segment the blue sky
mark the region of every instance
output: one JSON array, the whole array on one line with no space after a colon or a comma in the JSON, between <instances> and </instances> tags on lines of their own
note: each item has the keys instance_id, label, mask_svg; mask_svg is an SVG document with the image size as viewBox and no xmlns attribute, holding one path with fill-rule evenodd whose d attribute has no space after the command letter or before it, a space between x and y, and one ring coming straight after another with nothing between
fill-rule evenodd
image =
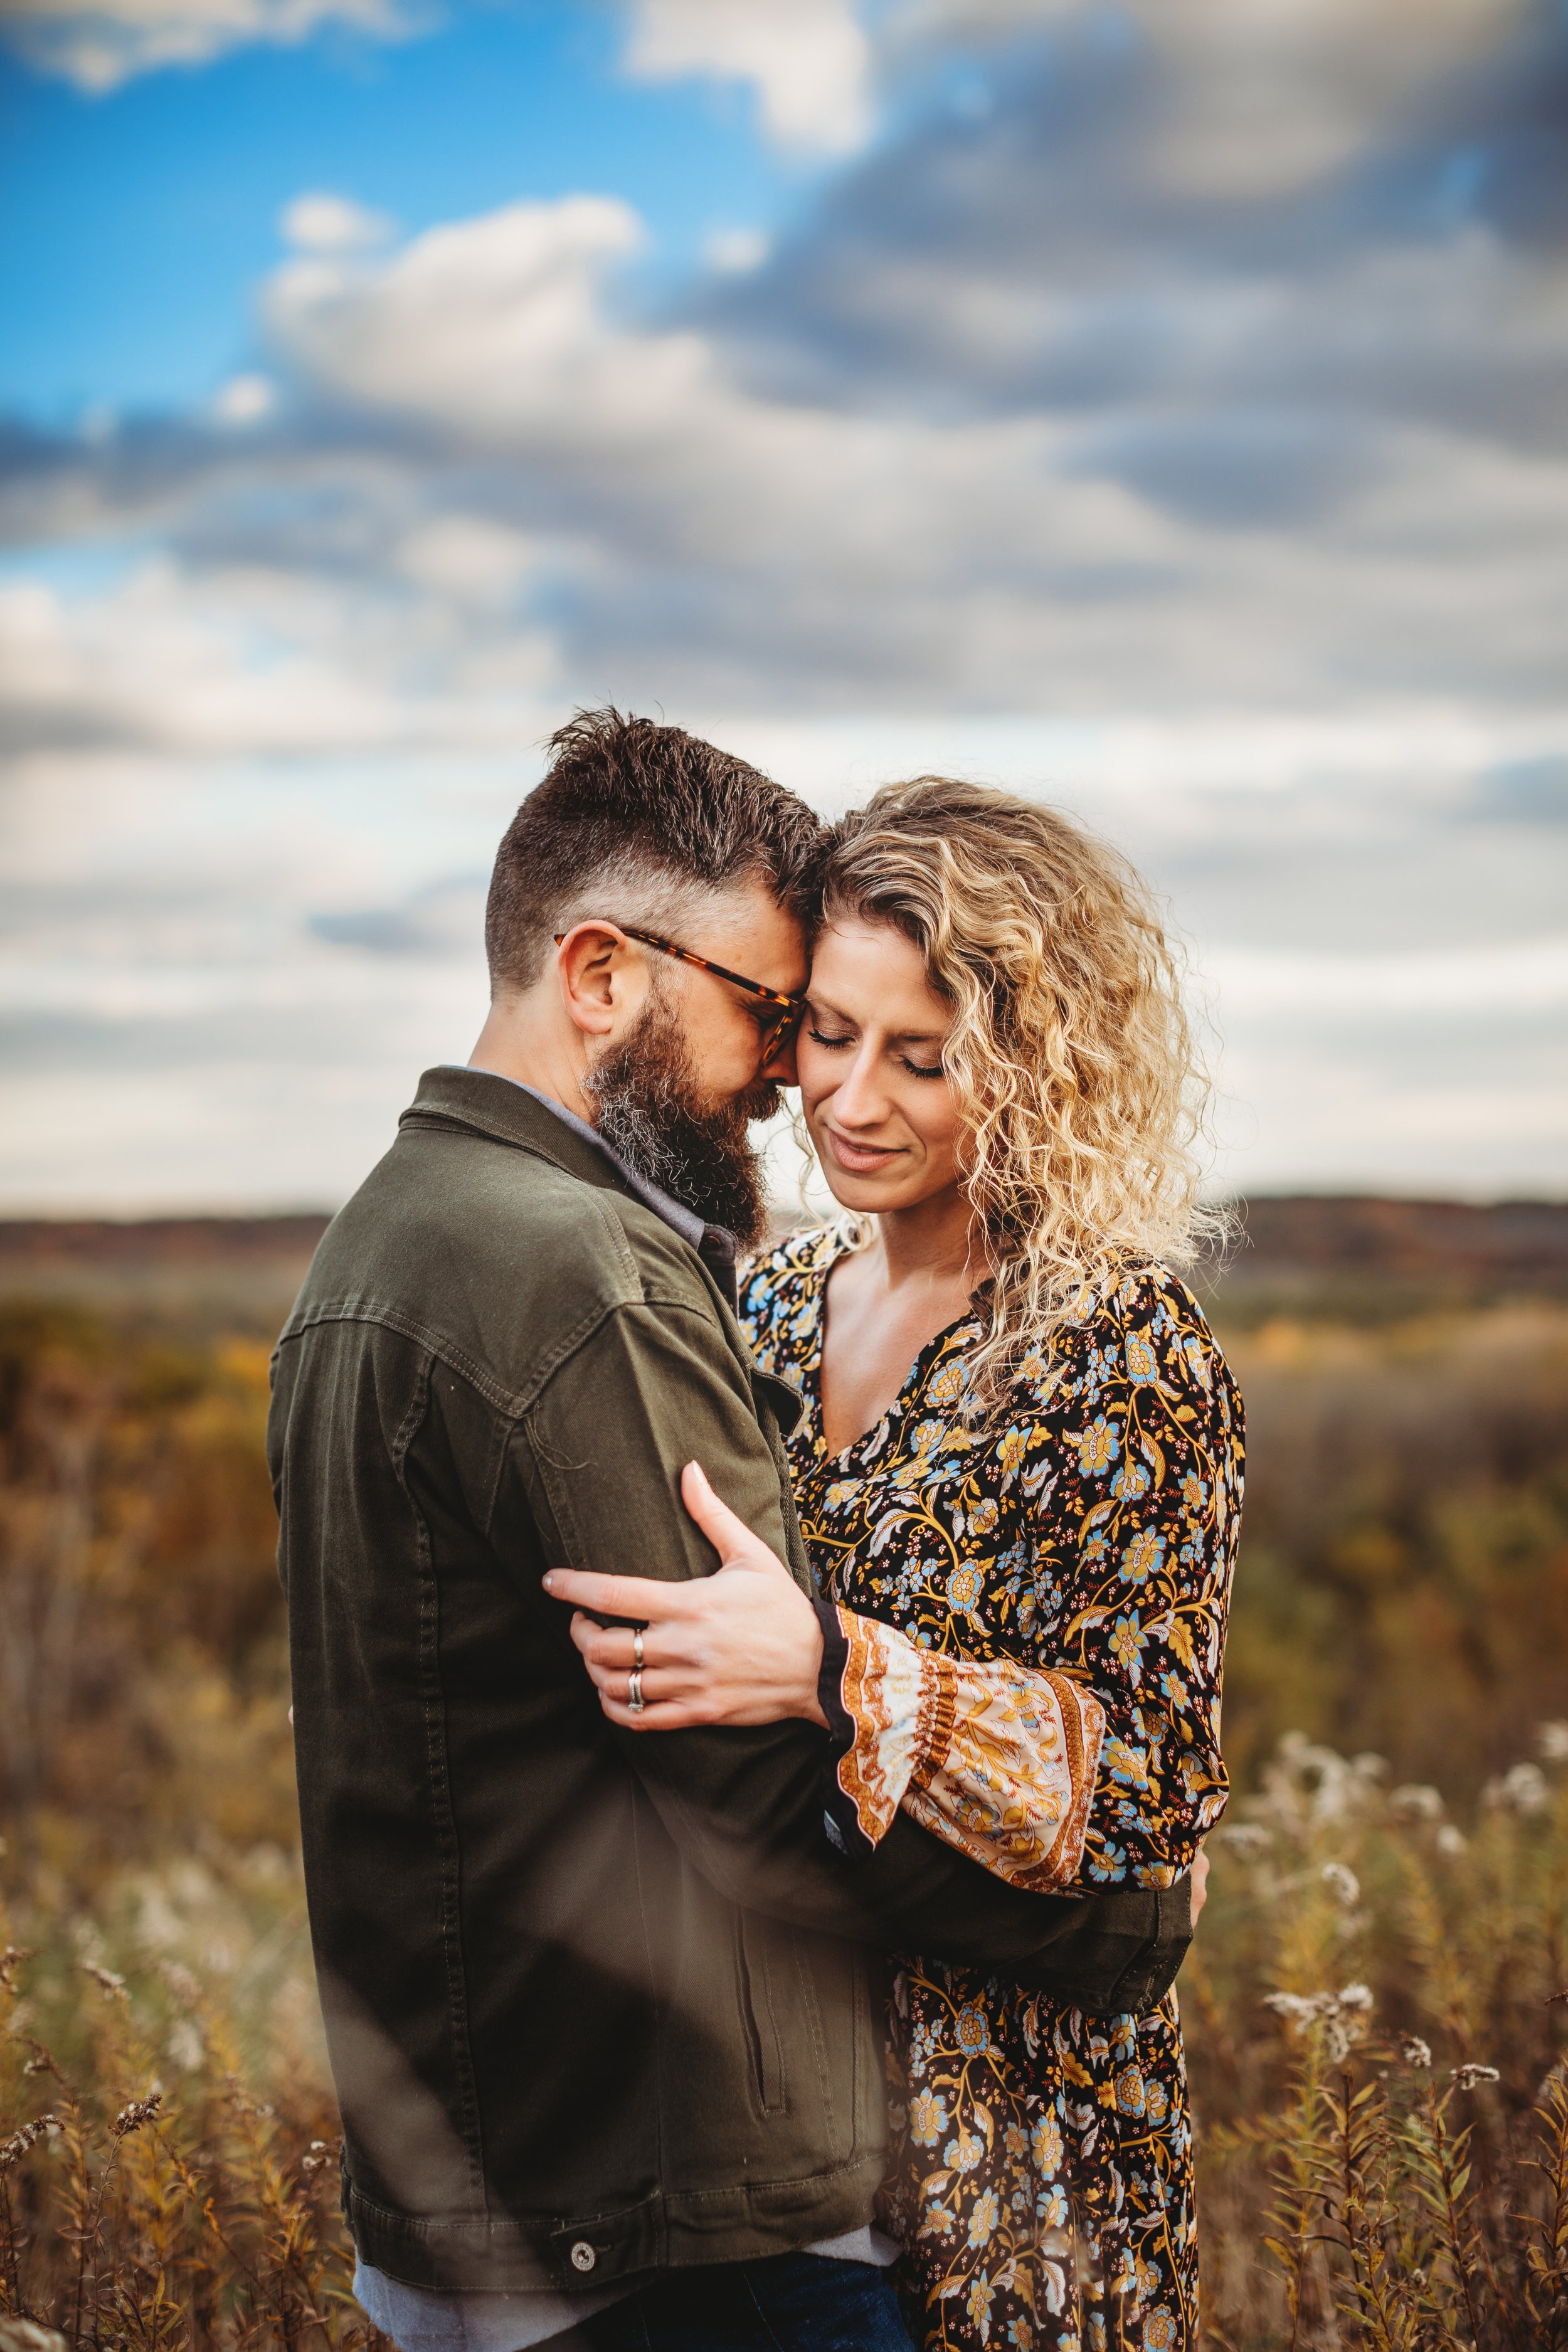
<instances>
[{"instance_id":1,"label":"blue sky","mask_svg":"<svg viewBox=\"0 0 1568 2352\"><path fill-rule=\"evenodd\" d=\"M0 303L8 325L0 348L0 400L57 423L100 405L117 410L197 404L255 358L254 289L280 254L279 216L301 190L328 187L390 217L406 233L522 198L553 198L585 187L623 195L648 222L662 274L692 268L712 231L773 222L795 196L804 175L755 136L744 92L691 80L651 93L618 71L622 29L608 7L514 3L467 10L403 40L380 43L338 28L302 47L237 48L198 69L173 68L135 77L108 95L83 90L0 50Z\"/></svg>"},{"instance_id":2,"label":"blue sky","mask_svg":"<svg viewBox=\"0 0 1568 2352\"><path fill-rule=\"evenodd\" d=\"M479 5L390 0L13 0L0 35L0 1197L10 1209L332 1203L376 1154L425 1062L466 1054L484 1005L478 917L488 858L551 730L576 702L613 698L711 731L831 809L885 776L942 765L1058 798L1144 863L1187 939L1222 1076L1215 1181L1247 1188L1568 1192L1568 14L1558 0L1307 0L1287 12L1166 0L620 0Z\"/></svg>"}]
</instances>

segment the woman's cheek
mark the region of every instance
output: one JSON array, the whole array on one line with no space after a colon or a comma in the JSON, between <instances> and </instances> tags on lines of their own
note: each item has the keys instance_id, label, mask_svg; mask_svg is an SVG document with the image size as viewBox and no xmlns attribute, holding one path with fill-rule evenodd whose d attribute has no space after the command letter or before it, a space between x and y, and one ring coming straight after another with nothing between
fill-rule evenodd
<instances>
[{"instance_id":1,"label":"woman's cheek","mask_svg":"<svg viewBox=\"0 0 1568 2352\"><path fill-rule=\"evenodd\" d=\"M801 1092L802 1108L809 1123L821 1113L834 1088L831 1066L820 1048L803 1036L796 1046L796 1067Z\"/></svg>"}]
</instances>

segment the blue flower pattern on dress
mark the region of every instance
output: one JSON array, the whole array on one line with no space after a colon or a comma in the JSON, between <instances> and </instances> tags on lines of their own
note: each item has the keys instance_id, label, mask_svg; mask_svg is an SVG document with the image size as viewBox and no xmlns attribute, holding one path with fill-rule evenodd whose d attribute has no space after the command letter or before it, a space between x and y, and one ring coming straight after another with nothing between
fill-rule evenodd
<instances>
[{"instance_id":1,"label":"blue flower pattern on dress","mask_svg":"<svg viewBox=\"0 0 1568 2352\"><path fill-rule=\"evenodd\" d=\"M847 1242L833 1230L802 1235L752 1265L742 1278L742 1317L761 1367L799 1386L806 1408L789 1443L797 1507L818 1580L834 1600L932 1649L1062 1671L1088 1684L1106 1709L1107 1734L1078 1884L1167 1885L1184 1872L1226 1799L1217 1737L1220 1670L1241 1499L1243 1430L1240 1400L1195 1299L1163 1268L1139 1269L1026 1360L996 1426L970 1430L956 1414L979 1325L961 1320L922 1350L900 1397L877 1426L835 1459L821 1436L817 1381L826 1278ZM928 2352L1006 2347L1014 2352L1187 2352L1198 2340L1190 2117L1175 1995L1150 2018L1092 2019L994 1979L906 1957L895 1979L890 2015L896 2156L886 2195L887 2221L908 2249L901 2271L914 2332Z\"/></svg>"}]
</instances>

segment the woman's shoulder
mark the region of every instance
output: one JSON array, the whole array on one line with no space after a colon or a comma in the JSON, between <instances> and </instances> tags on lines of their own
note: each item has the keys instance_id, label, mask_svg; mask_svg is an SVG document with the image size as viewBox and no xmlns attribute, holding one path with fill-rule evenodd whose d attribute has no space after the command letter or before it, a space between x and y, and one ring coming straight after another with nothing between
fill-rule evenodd
<instances>
[{"instance_id":1,"label":"woman's shoulder","mask_svg":"<svg viewBox=\"0 0 1568 2352\"><path fill-rule=\"evenodd\" d=\"M1181 1276L1160 1262L1147 1261L1130 1267L1091 1304L1081 1326L1082 1342L1132 1387L1156 1387L1170 1391L1196 1391L1216 1407L1226 1408L1235 1398L1235 1385L1223 1352L1198 1298Z\"/></svg>"},{"instance_id":2,"label":"woman's shoulder","mask_svg":"<svg viewBox=\"0 0 1568 2352\"><path fill-rule=\"evenodd\" d=\"M1079 1302L1054 1329L1047 1343L1021 1364L1024 1388L1037 1388L1042 1398L1062 1402L1086 1389L1096 1395L1122 1386L1185 1392L1227 1408L1236 1392L1222 1350L1196 1297L1178 1275L1159 1262L1144 1261L1128 1266Z\"/></svg>"},{"instance_id":3,"label":"woman's shoulder","mask_svg":"<svg viewBox=\"0 0 1568 2352\"><path fill-rule=\"evenodd\" d=\"M783 1352L795 1353L813 1338L820 1323L820 1295L825 1274L843 1246L842 1234L837 1226L819 1226L795 1233L771 1250L744 1259L738 1271L739 1314L752 1348L765 1370L771 1368L768 1359Z\"/></svg>"}]
</instances>

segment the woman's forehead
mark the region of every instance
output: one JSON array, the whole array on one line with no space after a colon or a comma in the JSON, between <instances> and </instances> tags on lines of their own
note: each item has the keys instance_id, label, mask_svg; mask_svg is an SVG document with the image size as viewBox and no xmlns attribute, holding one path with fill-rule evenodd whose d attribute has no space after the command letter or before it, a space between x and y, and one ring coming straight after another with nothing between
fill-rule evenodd
<instances>
[{"instance_id":1,"label":"woman's forehead","mask_svg":"<svg viewBox=\"0 0 1568 2352\"><path fill-rule=\"evenodd\" d=\"M905 1034L941 1034L951 1025L951 1010L930 986L922 953L904 933L893 925L847 914L830 920L817 934L813 951L810 987L813 999L830 998L835 1008L859 1021L870 1018Z\"/></svg>"}]
</instances>

